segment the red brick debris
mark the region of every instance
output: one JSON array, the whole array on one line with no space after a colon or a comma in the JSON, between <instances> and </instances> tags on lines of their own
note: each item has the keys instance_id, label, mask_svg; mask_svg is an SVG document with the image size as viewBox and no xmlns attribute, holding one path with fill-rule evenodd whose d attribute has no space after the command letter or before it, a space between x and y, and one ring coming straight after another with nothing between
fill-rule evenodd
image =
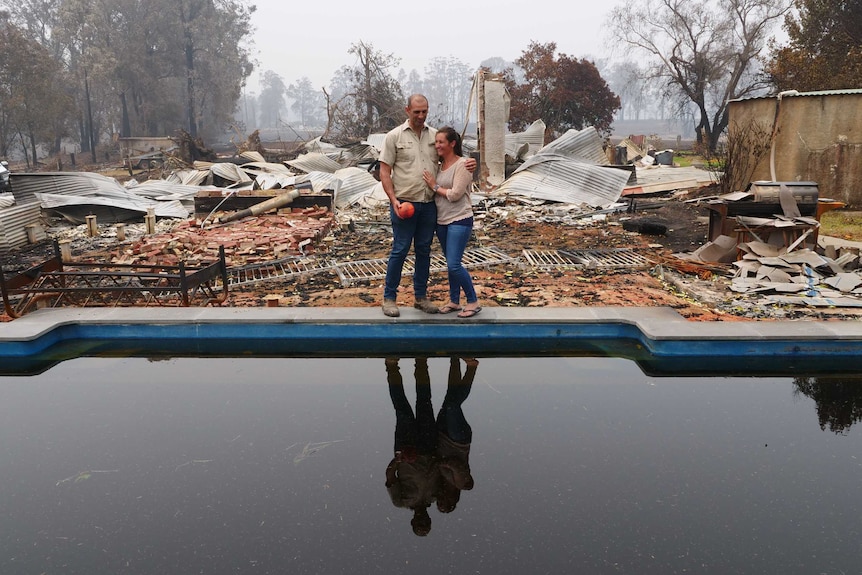
<instances>
[{"instance_id":1,"label":"red brick debris","mask_svg":"<svg viewBox=\"0 0 862 575\"><path fill-rule=\"evenodd\" d=\"M311 207L279 210L276 214L263 214L223 224L208 222L202 227L199 219L187 220L172 228L169 232L144 236L139 240L107 251L103 258L115 264L130 264L177 265L181 260L190 266L213 262L218 259L220 246L224 246L227 267L237 267L265 262L289 256L314 253L316 244L329 234L334 220L332 213L325 208Z\"/></svg>"}]
</instances>

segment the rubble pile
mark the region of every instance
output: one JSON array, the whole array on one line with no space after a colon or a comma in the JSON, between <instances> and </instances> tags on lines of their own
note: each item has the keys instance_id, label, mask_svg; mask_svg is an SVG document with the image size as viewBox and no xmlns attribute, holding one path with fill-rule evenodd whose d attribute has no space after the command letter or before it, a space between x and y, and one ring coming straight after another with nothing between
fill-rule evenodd
<instances>
[{"instance_id":1,"label":"rubble pile","mask_svg":"<svg viewBox=\"0 0 862 575\"><path fill-rule=\"evenodd\" d=\"M742 259L734 263L737 270L730 287L736 293L781 294L794 294L794 296L771 296L766 299L774 303L812 305L826 305L848 307L862 307L862 273L858 270L859 258L858 247L841 250L837 258L832 258L807 248L789 252L772 245L759 242L750 242L739 246L745 253Z\"/></svg>"},{"instance_id":2,"label":"rubble pile","mask_svg":"<svg viewBox=\"0 0 862 575\"><path fill-rule=\"evenodd\" d=\"M190 266L219 259L219 246L224 246L227 267L236 267L265 262L284 257L314 253L319 242L330 233L333 222L332 213L323 208L307 208L300 210L285 210L272 214L263 214L227 224L201 226L197 220L183 220L169 227L150 235L130 233L130 242L117 243L115 231L112 242L109 235L89 253L97 254L99 260L117 264L133 264L176 265L181 261ZM85 252L80 258L85 259L89 256Z\"/></svg>"}]
</instances>

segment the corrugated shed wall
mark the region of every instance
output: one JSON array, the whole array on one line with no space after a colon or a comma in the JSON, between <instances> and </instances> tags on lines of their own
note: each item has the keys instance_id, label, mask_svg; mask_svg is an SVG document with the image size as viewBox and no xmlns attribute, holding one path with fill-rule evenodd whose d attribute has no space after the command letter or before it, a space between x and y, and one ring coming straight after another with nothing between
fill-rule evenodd
<instances>
[{"instance_id":1,"label":"corrugated shed wall","mask_svg":"<svg viewBox=\"0 0 862 575\"><path fill-rule=\"evenodd\" d=\"M44 240L48 237L40 223L41 208L38 202L21 205L16 205L0 210L0 255L7 255L12 251L28 245L27 226L31 224L37 224L34 229L36 242Z\"/></svg>"}]
</instances>

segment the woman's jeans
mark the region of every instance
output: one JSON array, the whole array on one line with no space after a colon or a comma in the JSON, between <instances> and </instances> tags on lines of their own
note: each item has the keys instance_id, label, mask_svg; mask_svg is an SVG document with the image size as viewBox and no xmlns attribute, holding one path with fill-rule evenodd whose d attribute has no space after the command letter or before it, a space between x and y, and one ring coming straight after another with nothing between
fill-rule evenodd
<instances>
[{"instance_id":1,"label":"woman's jeans","mask_svg":"<svg viewBox=\"0 0 862 575\"><path fill-rule=\"evenodd\" d=\"M415 263L413 277L413 287L415 299L426 299L428 282L430 271L430 257L437 215L436 205L433 201L425 203L414 202L415 214L407 219L398 218L390 203L390 217L393 233L393 243L387 266L384 291L384 299L396 300L405 261L408 255L411 243L414 245Z\"/></svg>"},{"instance_id":2,"label":"woman's jeans","mask_svg":"<svg viewBox=\"0 0 862 575\"><path fill-rule=\"evenodd\" d=\"M447 224L449 225L437 225L436 232L446 258L449 284L450 302L460 304L460 293L463 288L467 303L474 303L478 301L471 277L462 264L463 255L472 232L472 225Z\"/></svg>"}]
</instances>

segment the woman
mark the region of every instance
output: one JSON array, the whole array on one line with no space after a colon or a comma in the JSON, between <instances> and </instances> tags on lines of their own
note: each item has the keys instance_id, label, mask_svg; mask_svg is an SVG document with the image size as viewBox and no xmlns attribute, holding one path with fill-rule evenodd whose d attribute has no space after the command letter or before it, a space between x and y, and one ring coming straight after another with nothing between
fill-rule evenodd
<instances>
[{"instance_id":1,"label":"woman","mask_svg":"<svg viewBox=\"0 0 862 575\"><path fill-rule=\"evenodd\" d=\"M462 258L473 228L473 215L470 197L470 189L472 182L472 174L465 168L460 135L452 127L444 127L437 130L435 138L435 148L440 159L440 165L436 176L425 170L423 176L425 183L434 190L437 209L437 222L436 233L442 247L447 263L450 297L449 301L439 309L440 314L458 311L458 317L465 318L473 317L481 311L471 277L462 264ZM460 303L460 294L463 289L467 301L462 309Z\"/></svg>"}]
</instances>

